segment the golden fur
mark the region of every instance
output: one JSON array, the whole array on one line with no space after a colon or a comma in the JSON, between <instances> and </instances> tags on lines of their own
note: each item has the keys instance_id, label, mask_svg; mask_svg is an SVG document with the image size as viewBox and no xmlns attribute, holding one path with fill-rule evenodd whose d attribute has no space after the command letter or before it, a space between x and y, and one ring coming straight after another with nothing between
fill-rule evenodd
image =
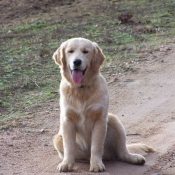
<instances>
[{"instance_id":1,"label":"golden fur","mask_svg":"<svg viewBox=\"0 0 175 175\"><path fill-rule=\"evenodd\" d=\"M102 160L112 160L117 159L134 164L145 164L145 158L138 153L152 152L153 148L143 144L138 144L126 145L126 138L125 129L116 116L108 113L109 98L106 81L100 72L100 67L105 59L105 57L97 44L83 38L73 38L61 44L57 51L54 53L53 58L60 67L62 78L60 86L60 105L61 109L60 118L60 129L58 134L54 136L53 142L56 149L58 151L59 157L63 159L58 168L60 172L72 171L75 158L80 160L85 159L90 160L90 171L98 172L106 170ZM80 83L74 83L73 78L72 71L75 66L74 63L76 59L81 60L81 64L77 69L85 73Z\"/></svg>"}]
</instances>

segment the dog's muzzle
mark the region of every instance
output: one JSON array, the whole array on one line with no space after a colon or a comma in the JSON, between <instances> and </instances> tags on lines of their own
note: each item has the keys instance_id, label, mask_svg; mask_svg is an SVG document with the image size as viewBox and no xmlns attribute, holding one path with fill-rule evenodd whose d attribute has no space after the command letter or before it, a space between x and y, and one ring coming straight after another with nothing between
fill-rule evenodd
<instances>
[{"instance_id":1,"label":"dog's muzzle","mask_svg":"<svg viewBox=\"0 0 175 175\"><path fill-rule=\"evenodd\" d=\"M72 79L75 84L77 84L81 83L82 80L84 75L85 75L86 69L86 68L82 70L83 66L82 64L82 60L78 58L76 58L72 63L72 65L70 67Z\"/></svg>"}]
</instances>

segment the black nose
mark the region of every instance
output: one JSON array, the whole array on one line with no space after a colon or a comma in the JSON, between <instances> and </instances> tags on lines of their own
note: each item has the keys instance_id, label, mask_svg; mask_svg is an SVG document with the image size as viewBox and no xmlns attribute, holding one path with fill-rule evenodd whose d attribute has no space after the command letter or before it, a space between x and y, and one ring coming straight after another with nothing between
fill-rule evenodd
<instances>
[{"instance_id":1,"label":"black nose","mask_svg":"<svg viewBox=\"0 0 175 175\"><path fill-rule=\"evenodd\" d=\"M79 59L77 59L73 61L73 64L77 67L81 65L82 61Z\"/></svg>"}]
</instances>

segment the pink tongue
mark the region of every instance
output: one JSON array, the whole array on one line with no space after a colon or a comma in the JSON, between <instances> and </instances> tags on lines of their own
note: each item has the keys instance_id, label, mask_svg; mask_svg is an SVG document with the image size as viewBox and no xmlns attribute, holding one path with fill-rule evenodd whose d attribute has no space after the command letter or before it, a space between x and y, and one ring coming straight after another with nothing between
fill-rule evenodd
<instances>
[{"instance_id":1,"label":"pink tongue","mask_svg":"<svg viewBox=\"0 0 175 175\"><path fill-rule=\"evenodd\" d=\"M83 72L79 70L73 70L72 73L72 78L74 82L74 83L79 84L81 81L83 77Z\"/></svg>"}]
</instances>

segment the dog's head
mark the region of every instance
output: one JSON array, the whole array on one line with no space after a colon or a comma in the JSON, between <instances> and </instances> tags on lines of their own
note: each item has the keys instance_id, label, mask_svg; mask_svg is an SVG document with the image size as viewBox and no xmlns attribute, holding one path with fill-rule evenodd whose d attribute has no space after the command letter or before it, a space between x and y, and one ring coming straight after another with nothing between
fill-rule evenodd
<instances>
[{"instance_id":1,"label":"dog's head","mask_svg":"<svg viewBox=\"0 0 175 175\"><path fill-rule=\"evenodd\" d=\"M99 71L99 69L103 62L105 58L105 57L102 52L102 51L97 44L86 39L82 38L74 38L68 40L61 44L61 45L53 55L53 58L56 64L60 65L62 76L63 76L70 82L76 84L84 84L88 80L93 78L93 75L96 75Z\"/></svg>"}]
</instances>

